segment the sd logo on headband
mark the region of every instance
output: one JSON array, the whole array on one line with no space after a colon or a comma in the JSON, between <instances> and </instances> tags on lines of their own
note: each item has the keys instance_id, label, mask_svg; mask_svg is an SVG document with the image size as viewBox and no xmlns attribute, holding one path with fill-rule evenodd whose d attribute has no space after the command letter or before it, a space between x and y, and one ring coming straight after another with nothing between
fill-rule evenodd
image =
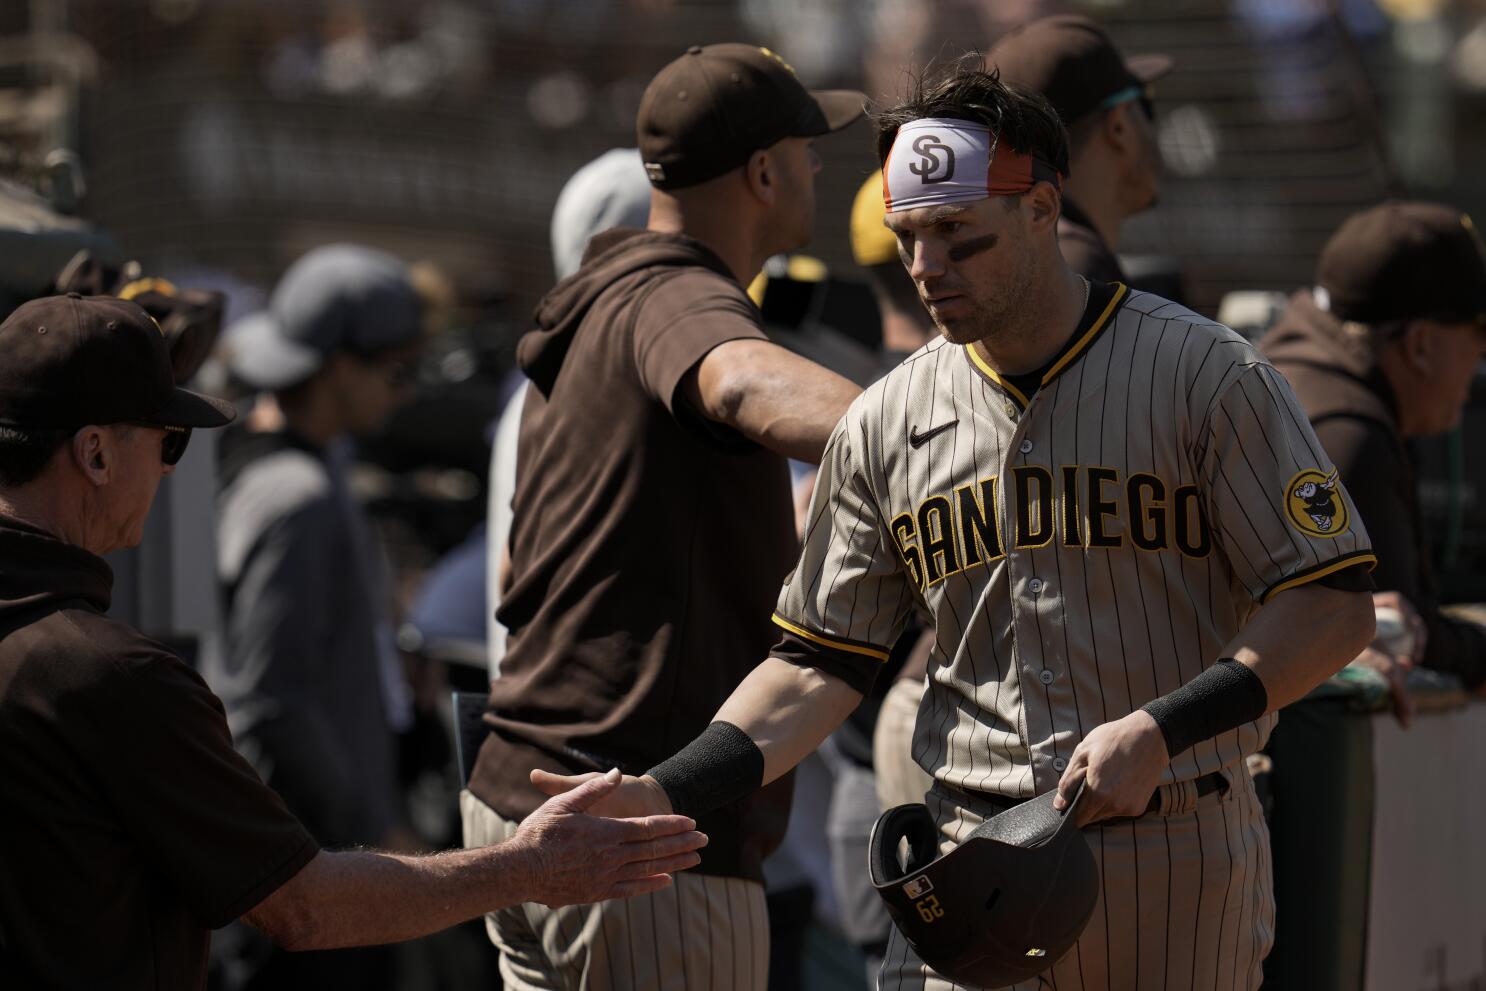
<instances>
[{"instance_id":1,"label":"sd logo on headband","mask_svg":"<svg viewBox=\"0 0 1486 991\"><path fill-rule=\"evenodd\" d=\"M955 155L953 149L942 141L937 134L925 134L913 140L912 149L921 156L920 161L908 164L910 171L919 177L923 185L942 183L953 179L955 168ZM938 153L943 153L947 158L947 162L942 162Z\"/></svg>"},{"instance_id":2,"label":"sd logo on headband","mask_svg":"<svg viewBox=\"0 0 1486 991\"><path fill-rule=\"evenodd\" d=\"M1021 194L1043 180L1061 189L1062 176L1053 166L1000 144L999 137L986 125L959 119L924 118L904 124L899 130L883 168L885 212L898 212L925 206L974 201L992 196Z\"/></svg>"}]
</instances>

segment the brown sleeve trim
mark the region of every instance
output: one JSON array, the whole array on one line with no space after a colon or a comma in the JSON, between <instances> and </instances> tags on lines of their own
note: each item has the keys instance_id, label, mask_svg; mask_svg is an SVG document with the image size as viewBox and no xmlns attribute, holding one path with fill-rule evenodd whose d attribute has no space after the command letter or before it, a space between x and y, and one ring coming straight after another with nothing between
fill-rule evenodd
<instances>
[{"instance_id":1,"label":"brown sleeve trim","mask_svg":"<svg viewBox=\"0 0 1486 991\"><path fill-rule=\"evenodd\" d=\"M797 666L815 668L844 682L854 690L865 696L870 692L883 664L869 657L820 645L787 632L782 641L770 651L770 656Z\"/></svg>"},{"instance_id":2,"label":"brown sleeve trim","mask_svg":"<svg viewBox=\"0 0 1486 991\"><path fill-rule=\"evenodd\" d=\"M1294 574L1271 586L1260 597L1261 604L1267 603L1274 596L1283 591L1309 583L1346 568L1365 564L1369 571L1378 564L1376 556L1369 550L1354 552L1322 563Z\"/></svg>"}]
</instances>

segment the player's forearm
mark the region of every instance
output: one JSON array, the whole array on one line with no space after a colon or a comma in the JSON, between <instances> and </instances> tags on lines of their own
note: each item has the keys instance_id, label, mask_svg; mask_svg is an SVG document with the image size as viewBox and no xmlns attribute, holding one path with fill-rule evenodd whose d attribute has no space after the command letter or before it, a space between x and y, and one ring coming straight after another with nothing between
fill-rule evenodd
<instances>
[{"instance_id":1,"label":"player's forearm","mask_svg":"<svg viewBox=\"0 0 1486 991\"><path fill-rule=\"evenodd\" d=\"M1357 656L1371 642L1374 630L1374 610L1370 593L1344 591L1312 583L1279 593L1261 609L1230 643L1224 653L1249 667L1262 680L1268 700L1268 711L1275 711L1298 700Z\"/></svg>"},{"instance_id":2,"label":"player's forearm","mask_svg":"<svg viewBox=\"0 0 1486 991\"><path fill-rule=\"evenodd\" d=\"M827 737L861 700L861 694L833 676L771 657L754 669L725 702L708 729L674 755L650 770L641 783L664 794L672 811L696 817L734 803L786 773Z\"/></svg>"},{"instance_id":3,"label":"player's forearm","mask_svg":"<svg viewBox=\"0 0 1486 991\"><path fill-rule=\"evenodd\" d=\"M718 346L703 359L688 390L694 390L693 399L704 416L730 426L757 443L787 457L818 465L833 428L861 390L849 380L765 340L737 340Z\"/></svg>"},{"instance_id":4,"label":"player's forearm","mask_svg":"<svg viewBox=\"0 0 1486 991\"><path fill-rule=\"evenodd\" d=\"M281 945L292 950L322 949L394 942L420 937L477 916L486 911L517 904L529 896L533 859L524 847L510 842L497 846L416 857L374 852L321 852L282 889L244 917Z\"/></svg>"},{"instance_id":5,"label":"player's forearm","mask_svg":"<svg viewBox=\"0 0 1486 991\"><path fill-rule=\"evenodd\" d=\"M764 755L764 781L765 785L788 772L816 748L852 713L863 696L838 678L814 669L771 657L755 668L719 709L715 720L728 722L744 731Z\"/></svg>"}]
</instances>

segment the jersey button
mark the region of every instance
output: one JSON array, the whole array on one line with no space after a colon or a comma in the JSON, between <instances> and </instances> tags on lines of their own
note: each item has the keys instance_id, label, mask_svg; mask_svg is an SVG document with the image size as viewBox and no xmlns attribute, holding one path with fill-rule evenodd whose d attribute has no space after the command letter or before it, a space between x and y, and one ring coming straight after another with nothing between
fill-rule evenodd
<instances>
[{"instance_id":1,"label":"jersey button","mask_svg":"<svg viewBox=\"0 0 1486 991\"><path fill-rule=\"evenodd\" d=\"M1030 439L1024 439L1020 444L1019 449L1022 454L1028 454L1033 450L1034 444Z\"/></svg>"},{"instance_id":2,"label":"jersey button","mask_svg":"<svg viewBox=\"0 0 1486 991\"><path fill-rule=\"evenodd\" d=\"M1039 593L1044 589L1045 585L1044 581L1039 578L1032 578L1028 584L1030 591L1035 594Z\"/></svg>"},{"instance_id":3,"label":"jersey button","mask_svg":"<svg viewBox=\"0 0 1486 991\"><path fill-rule=\"evenodd\" d=\"M1039 676L1041 682L1045 685L1051 685L1055 679L1054 673L1049 670L1043 670Z\"/></svg>"},{"instance_id":4,"label":"jersey button","mask_svg":"<svg viewBox=\"0 0 1486 991\"><path fill-rule=\"evenodd\" d=\"M1059 756L1053 760L1052 765L1056 771L1061 772L1065 770L1067 766L1067 761Z\"/></svg>"}]
</instances>

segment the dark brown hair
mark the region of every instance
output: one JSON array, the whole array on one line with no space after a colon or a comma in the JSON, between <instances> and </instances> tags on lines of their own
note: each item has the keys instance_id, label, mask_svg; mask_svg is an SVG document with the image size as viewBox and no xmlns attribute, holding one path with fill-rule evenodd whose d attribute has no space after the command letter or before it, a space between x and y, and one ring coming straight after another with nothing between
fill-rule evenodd
<instances>
[{"instance_id":1,"label":"dark brown hair","mask_svg":"<svg viewBox=\"0 0 1486 991\"><path fill-rule=\"evenodd\" d=\"M996 71L985 71L983 56L972 53L941 67L929 67L912 78L909 92L900 105L872 115L877 131L877 153L880 164L886 161L900 127L917 119L936 118L967 120L987 125L1013 150L1045 161L1066 176L1068 172L1069 142L1067 130L1050 104L1038 93L1001 82Z\"/></svg>"}]
</instances>

